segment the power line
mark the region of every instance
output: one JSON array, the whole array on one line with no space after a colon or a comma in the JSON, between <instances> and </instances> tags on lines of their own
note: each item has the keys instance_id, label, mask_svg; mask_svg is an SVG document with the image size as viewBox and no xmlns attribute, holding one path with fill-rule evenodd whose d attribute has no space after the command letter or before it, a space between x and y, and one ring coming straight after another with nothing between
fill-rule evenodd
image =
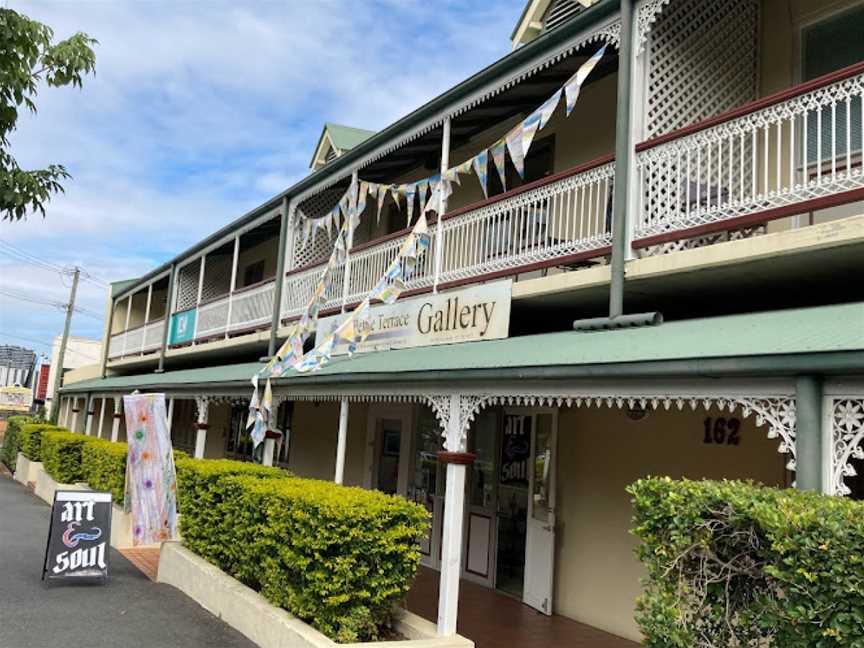
<instances>
[{"instance_id":1,"label":"power line","mask_svg":"<svg viewBox=\"0 0 864 648\"><path fill-rule=\"evenodd\" d=\"M76 266L68 266L64 267L47 261L18 247L11 244L6 241L0 240L0 252L17 261L27 263L48 270L56 272L62 276L71 276L76 269L80 270L80 278L84 280L99 286L104 287L108 287L108 282L93 274L83 269Z\"/></svg>"},{"instance_id":2,"label":"power line","mask_svg":"<svg viewBox=\"0 0 864 648\"><path fill-rule=\"evenodd\" d=\"M49 343L36 339L3 332L0 332L0 338L6 337L15 339L42 346L53 350L53 343ZM88 360L93 360L92 357L76 350L67 348L67 353L71 353ZM97 360L94 362L98 362L98 358Z\"/></svg>"},{"instance_id":3,"label":"power line","mask_svg":"<svg viewBox=\"0 0 864 648\"><path fill-rule=\"evenodd\" d=\"M26 295L18 294L9 290L0 288L0 294L11 298L36 304L52 306L56 308L65 309L67 304L60 302L41 299Z\"/></svg>"}]
</instances>

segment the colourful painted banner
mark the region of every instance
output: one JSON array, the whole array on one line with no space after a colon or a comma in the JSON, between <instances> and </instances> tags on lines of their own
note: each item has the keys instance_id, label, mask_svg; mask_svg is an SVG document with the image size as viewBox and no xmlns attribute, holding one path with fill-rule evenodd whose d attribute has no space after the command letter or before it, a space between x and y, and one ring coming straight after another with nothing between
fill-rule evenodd
<instances>
[{"instance_id":1,"label":"colourful painted banner","mask_svg":"<svg viewBox=\"0 0 864 648\"><path fill-rule=\"evenodd\" d=\"M133 525L133 545L146 545L177 539L177 507L176 478L170 434L168 428L164 394L134 394L123 397L128 447L126 474L126 503L131 510Z\"/></svg>"}]
</instances>

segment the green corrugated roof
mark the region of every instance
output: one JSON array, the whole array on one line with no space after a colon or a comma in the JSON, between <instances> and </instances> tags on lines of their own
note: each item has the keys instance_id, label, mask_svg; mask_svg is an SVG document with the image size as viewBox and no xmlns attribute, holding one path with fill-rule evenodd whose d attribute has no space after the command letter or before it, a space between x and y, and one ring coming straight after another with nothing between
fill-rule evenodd
<instances>
[{"instance_id":1,"label":"green corrugated roof","mask_svg":"<svg viewBox=\"0 0 864 648\"><path fill-rule=\"evenodd\" d=\"M324 128L327 131L334 146L342 151L346 151L352 149L376 133L375 131L351 127L330 122L326 122Z\"/></svg>"},{"instance_id":2,"label":"green corrugated roof","mask_svg":"<svg viewBox=\"0 0 864 648\"><path fill-rule=\"evenodd\" d=\"M540 368L668 361L678 361L864 351L864 303L850 304L669 322L659 326L583 333L570 331L497 340L359 354L351 358L340 356L315 374L292 373L278 380L278 384L299 383L312 377L331 382L366 375L434 374L445 380L450 372L465 370L489 370L492 377L496 371L524 368L526 376ZM69 385L64 391L93 391L125 388L164 387L181 387L210 383L246 383L261 366L258 362L220 366L89 380Z\"/></svg>"},{"instance_id":3,"label":"green corrugated roof","mask_svg":"<svg viewBox=\"0 0 864 648\"><path fill-rule=\"evenodd\" d=\"M139 281L136 277L132 279L122 280L111 282L111 296L113 297L118 295L125 291L126 289L135 284Z\"/></svg>"}]
</instances>

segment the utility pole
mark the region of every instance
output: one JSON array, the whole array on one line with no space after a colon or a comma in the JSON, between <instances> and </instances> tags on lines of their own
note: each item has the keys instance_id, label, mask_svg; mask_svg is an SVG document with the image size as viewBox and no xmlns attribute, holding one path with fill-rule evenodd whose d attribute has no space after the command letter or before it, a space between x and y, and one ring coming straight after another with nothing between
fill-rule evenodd
<instances>
[{"instance_id":1,"label":"utility pole","mask_svg":"<svg viewBox=\"0 0 864 648\"><path fill-rule=\"evenodd\" d=\"M73 279L69 301L66 305L66 315L63 334L59 351L53 389L50 419L51 423L56 425L59 413L59 391L62 378L65 355L71 324L72 314L74 310L78 283L80 274L80 269L76 265L73 272Z\"/></svg>"}]
</instances>

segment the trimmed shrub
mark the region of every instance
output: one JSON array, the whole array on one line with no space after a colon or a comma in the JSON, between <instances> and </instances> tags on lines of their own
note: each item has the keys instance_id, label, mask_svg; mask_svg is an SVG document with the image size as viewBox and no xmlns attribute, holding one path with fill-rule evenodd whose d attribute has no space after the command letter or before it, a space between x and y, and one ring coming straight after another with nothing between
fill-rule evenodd
<instances>
[{"instance_id":1,"label":"trimmed shrub","mask_svg":"<svg viewBox=\"0 0 864 648\"><path fill-rule=\"evenodd\" d=\"M428 527L428 512L420 505L375 491L345 487L328 482L297 478L273 479L239 476L220 479L213 484L221 500L214 513L186 507L181 518L184 531L202 515L208 521L219 520L210 532L212 542L221 542L219 566L261 593L274 604L283 607L339 643L379 639L382 628L389 624L392 610L410 588L420 560L419 542Z\"/></svg>"},{"instance_id":2,"label":"trimmed shrub","mask_svg":"<svg viewBox=\"0 0 864 648\"><path fill-rule=\"evenodd\" d=\"M128 444L119 442L113 442L103 439L85 437L85 443L81 451L82 477L92 489L100 491L110 491L114 502L122 505L124 498L125 484L126 461L128 450Z\"/></svg>"},{"instance_id":3,"label":"trimmed shrub","mask_svg":"<svg viewBox=\"0 0 864 648\"><path fill-rule=\"evenodd\" d=\"M220 566L226 565L228 559L225 550L233 525L225 520L220 509L224 492L221 482L225 477L241 475L262 479L288 478L291 474L282 469L226 459L192 459L187 456L179 457L175 450L175 465L177 474L179 510L182 514L180 518L180 531L184 545L200 556Z\"/></svg>"},{"instance_id":4,"label":"trimmed shrub","mask_svg":"<svg viewBox=\"0 0 864 648\"><path fill-rule=\"evenodd\" d=\"M20 435L22 426L32 421L31 417L23 416L11 416L6 421L7 425L2 448L0 451L0 459L13 473L16 469L17 455L21 448L21 437Z\"/></svg>"},{"instance_id":5,"label":"trimmed shrub","mask_svg":"<svg viewBox=\"0 0 864 648\"><path fill-rule=\"evenodd\" d=\"M637 608L637 620L649 647L698 647L717 646L805 648L864 647L864 503L802 491L771 488L742 482L674 481L665 477L639 480L628 489L635 505L635 534L642 542L637 551L648 572Z\"/></svg>"},{"instance_id":6,"label":"trimmed shrub","mask_svg":"<svg viewBox=\"0 0 864 648\"><path fill-rule=\"evenodd\" d=\"M32 461L42 461L41 452L41 437L44 431L66 431L65 428L46 423L27 423L21 427L20 433L21 445L21 451L26 457Z\"/></svg>"},{"instance_id":7,"label":"trimmed shrub","mask_svg":"<svg viewBox=\"0 0 864 648\"><path fill-rule=\"evenodd\" d=\"M88 437L63 430L44 430L41 434L41 455L44 469L54 480L60 483L72 483L82 481L84 477L82 467L82 450L88 441Z\"/></svg>"}]
</instances>

